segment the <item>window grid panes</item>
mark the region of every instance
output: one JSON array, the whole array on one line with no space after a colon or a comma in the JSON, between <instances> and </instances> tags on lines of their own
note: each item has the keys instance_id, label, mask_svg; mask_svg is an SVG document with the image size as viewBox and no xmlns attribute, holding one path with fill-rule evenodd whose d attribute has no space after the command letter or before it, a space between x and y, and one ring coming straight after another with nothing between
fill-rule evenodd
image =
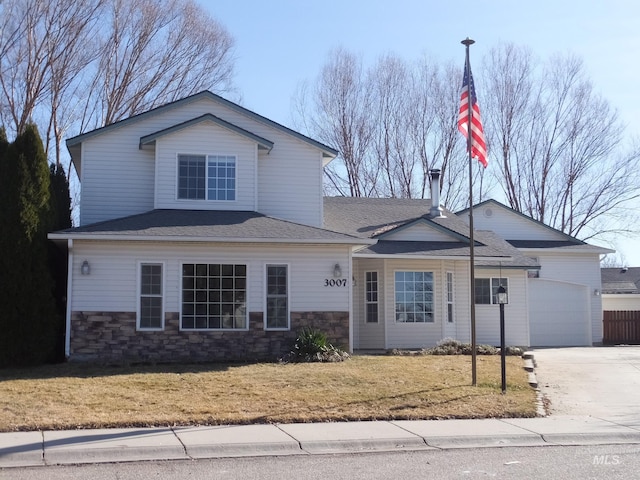
<instances>
[{"instance_id":1,"label":"window grid panes","mask_svg":"<svg viewBox=\"0 0 640 480\"><path fill-rule=\"evenodd\" d=\"M475 278L475 304L497 304L497 291L500 285L502 285L508 293L508 279L503 277L499 278Z\"/></svg>"},{"instance_id":2,"label":"window grid panes","mask_svg":"<svg viewBox=\"0 0 640 480\"><path fill-rule=\"evenodd\" d=\"M179 155L179 162L178 199L205 199L205 155Z\"/></svg>"},{"instance_id":3,"label":"window grid panes","mask_svg":"<svg viewBox=\"0 0 640 480\"><path fill-rule=\"evenodd\" d=\"M378 323L378 272L365 272L365 305L366 317L365 319L366 323Z\"/></svg>"},{"instance_id":4,"label":"window grid panes","mask_svg":"<svg viewBox=\"0 0 640 480\"><path fill-rule=\"evenodd\" d=\"M231 156L208 156L208 181L207 200L235 200L235 184L236 178L235 157Z\"/></svg>"},{"instance_id":5,"label":"window grid panes","mask_svg":"<svg viewBox=\"0 0 640 480\"><path fill-rule=\"evenodd\" d=\"M162 264L142 264L140 268L140 289L139 322L139 328L144 329L158 329L162 328Z\"/></svg>"},{"instance_id":6,"label":"window grid panes","mask_svg":"<svg viewBox=\"0 0 640 480\"><path fill-rule=\"evenodd\" d=\"M396 322L405 323L416 323L433 322L433 272L395 272L395 304Z\"/></svg>"},{"instance_id":7,"label":"window grid panes","mask_svg":"<svg viewBox=\"0 0 640 480\"><path fill-rule=\"evenodd\" d=\"M236 197L236 156L204 155L178 155L178 199L202 200L234 201Z\"/></svg>"},{"instance_id":8,"label":"window grid panes","mask_svg":"<svg viewBox=\"0 0 640 480\"><path fill-rule=\"evenodd\" d=\"M289 328L288 310L288 270L286 265L267 265L267 314L266 327L269 329L285 329Z\"/></svg>"},{"instance_id":9,"label":"window grid panes","mask_svg":"<svg viewBox=\"0 0 640 480\"><path fill-rule=\"evenodd\" d=\"M182 310L181 325L183 329L246 329L246 265L222 264L183 264L182 271Z\"/></svg>"}]
</instances>

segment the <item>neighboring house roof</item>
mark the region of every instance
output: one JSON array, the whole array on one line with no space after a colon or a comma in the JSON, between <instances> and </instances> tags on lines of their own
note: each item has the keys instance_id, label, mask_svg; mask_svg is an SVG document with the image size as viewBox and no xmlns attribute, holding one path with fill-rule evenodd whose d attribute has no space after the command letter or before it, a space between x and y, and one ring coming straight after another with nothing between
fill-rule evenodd
<instances>
[{"instance_id":1,"label":"neighboring house roof","mask_svg":"<svg viewBox=\"0 0 640 480\"><path fill-rule=\"evenodd\" d=\"M140 138L140 148L146 145L154 144L157 139L165 135L167 135L206 121L212 122L257 143L259 148L265 150L270 151L273 147L274 143L268 140L220 118L212 114L208 113L165 129L144 136Z\"/></svg>"},{"instance_id":2,"label":"neighboring house roof","mask_svg":"<svg viewBox=\"0 0 640 480\"><path fill-rule=\"evenodd\" d=\"M324 197L324 226L328 229L363 238L378 238L378 243L360 249L353 254L357 256L380 256L407 257L467 258L470 256L469 225L449 211L443 210L443 217L430 218L431 201L427 199L412 199L345 197ZM519 268L539 268L536 262L524 256L515 248L491 232L474 231L474 253L479 261L477 265ZM391 233L408 227L419 222L425 223L436 230L450 234L451 241L409 241L387 240Z\"/></svg>"},{"instance_id":3,"label":"neighboring house roof","mask_svg":"<svg viewBox=\"0 0 640 480\"><path fill-rule=\"evenodd\" d=\"M260 115L209 91L203 91L192 95L166 104L100 128L70 138L66 140L67 149L75 146L90 138L111 130L130 124L155 115L161 112L189 103L205 98L209 99L225 106L241 114L295 137L304 142L321 150L325 158L335 158L339 152L335 149Z\"/></svg>"},{"instance_id":4,"label":"neighboring house roof","mask_svg":"<svg viewBox=\"0 0 640 480\"><path fill-rule=\"evenodd\" d=\"M614 268L601 268L602 294L640 294L640 267L618 267Z\"/></svg>"},{"instance_id":5,"label":"neighboring house roof","mask_svg":"<svg viewBox=\"0 0 640 480\"><path fill-rule=\"evenodd\" d=\"M156 209L145 213L50 233L49 238L53 240L75 239L98 240L171 241L227 242L250 243L302 243L362 245L373 244L372 240L361 239L345 234L274 218L256 212L246 211L213 211Z\"/></svg>"}]
</instances>

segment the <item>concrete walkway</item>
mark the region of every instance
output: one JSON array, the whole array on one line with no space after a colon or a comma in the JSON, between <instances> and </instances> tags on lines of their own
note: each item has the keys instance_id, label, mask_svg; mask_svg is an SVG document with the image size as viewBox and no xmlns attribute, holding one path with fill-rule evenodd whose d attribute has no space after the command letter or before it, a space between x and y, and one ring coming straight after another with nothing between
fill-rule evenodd
<instances>
[{"instance_id":1,"label":"concrete walkway","mask_svg":"<svg viewBox=\"0 0 640 480\"><path fill-rule=\"evenodd\" d=\"M626 425L601 418L586 416L559 416L545 418L424 421L392 421L302 424L120 429L0 433L0 467L14 467L111 462L279 455L312 455L316 454L489 447L523 446L626 444L640 444L640 421Z\"/></svg>"}]
</instances>

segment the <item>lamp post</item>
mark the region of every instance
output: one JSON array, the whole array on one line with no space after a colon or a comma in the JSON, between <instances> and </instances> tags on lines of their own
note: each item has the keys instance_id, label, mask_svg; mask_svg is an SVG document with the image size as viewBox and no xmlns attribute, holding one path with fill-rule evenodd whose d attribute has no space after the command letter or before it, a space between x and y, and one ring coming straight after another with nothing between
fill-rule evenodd
<instances>
[{"instance_id":1,"label":"lamp post","mask_svg":"<svg viewBox=\"0 0 640 480\"><path fill-rule=\"evenodd\" d=\"M506 394L506 358L505 335L504 307L508 302L508 296L505 287L501 285L498 288L496 297L499 305L500 313L500 332L501 354L501 382L502 394Z\"/></svg>"}]
</instances>

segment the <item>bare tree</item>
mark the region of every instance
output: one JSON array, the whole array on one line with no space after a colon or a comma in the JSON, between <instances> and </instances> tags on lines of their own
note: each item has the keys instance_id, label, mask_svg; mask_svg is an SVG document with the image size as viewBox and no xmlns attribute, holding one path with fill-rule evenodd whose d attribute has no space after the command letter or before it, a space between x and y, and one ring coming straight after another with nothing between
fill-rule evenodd
<instances>
[{"instance_id":1,"label":"bare tree","mask_svg":"<svg viewBox=\"0 0 640 480\"><path fill-rule=\"evenodd\" d=\"M304 86L298 91L297 108L306 129L319 139L337 148L340 152L340 163L334 162L325 168L325 174L330 192L357 197L366 196L376 187L379 172L376 165L371 163L369 149L372 141L373 129L370 113L371 105L371 92L363 74L361 58L342 49L338 49L331 52L327 63L323 68L311 93ZM307 109L309 103L312 104L310 113Z\"/></svg>"},{"instance_id":2,"label":"bare tree","mask_svg":"<svg viewBox=\"0 0 640 480\"><path fill-rule=\"evenodd\" d=\"M48 133L47 148L53 138L55 153L47 152L60 163L60 140L73 124L80 131L105 125L204 89L222 92L232 90L233 64L233 39L225 29L192 0L5 0L0 7L0 118L12 135L21 132L26 124L32 121L40 125L40 130Z\"/></svg>"},{"instance_id":3,"label":"bare tree","mask_svg":"<svg viewBox=\"0 0 640 480\"><path fill-rule=\"evenodd\" d=\"M93 78L89 85L87 93L90 101L83 117L82 128L103 126L204 89L222 92L230 90L233 71L233 40L224 28L192 0L109 0L109 7L104 19L106 24L101 42L99 59L93 71Z\"/></svg>"},{"instance_id":4,"label":"bare tree","mask_svg":"<svg viewBox=\"0 0 640 480\"><path fill-rule=\"evenodd\" d=\"M617 215L630 214L627 206L640 196L638 186L640 162L640 147L630 147L626 153L622 141L623 126L607 101L595 93L584 71L582 60L570 55L555 56L538 69L529 51L509 45L502 45L492 51L486 65L487 90L484 97L489 105L485 118L492 158L496 158L500 166L499 179L511 207L570 235L585 239L620 229L611 222Z\"/></svg>"}]
</instances>

